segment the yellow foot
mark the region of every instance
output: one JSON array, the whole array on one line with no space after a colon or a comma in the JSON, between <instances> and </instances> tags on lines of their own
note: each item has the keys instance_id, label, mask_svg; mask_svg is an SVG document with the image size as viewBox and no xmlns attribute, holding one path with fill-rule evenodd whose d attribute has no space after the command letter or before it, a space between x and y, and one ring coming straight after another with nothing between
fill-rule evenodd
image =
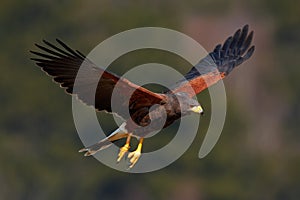
<instances>
[{"instance_id":1,"label":"yellow foot","mask_svg":"<svg viewBox=\"0 0 300 200\"><path fill-rule=\"evenodd\" d=\"M140 157L141 156L141 152L142 148L143 138L141 138L138 145L137 149L135 151L128 154L128 158L130 159L130 164L129 168L130 170L133 166L134 168L134 166Z\"/></svg>"},{"instance_id":2,"label":"yellow foot","mask_svg":"<svg viewBox=\"0 0 300 200\"><path fill-rule=\"evenodd\" d=\"M130 147L129 144L126 144L122 147L121 147L119 152L117 162L121 162L119 161L124 157L125 153L127 153Z\"/></svg>"},{"instance_id":3,"label":"yellow foot","mask_svg":"<svg viewBox=\"0 0 300 200\"><path fill-rule=\"evenodd\" d=\"M130 144L131 134L128 134L127 138L126 143L124 146L120 148L120 151L118 155L117 162L121 162L119 161L124 157L125 153L127 153L130 147Z\"/></svg>"}]
</instances>

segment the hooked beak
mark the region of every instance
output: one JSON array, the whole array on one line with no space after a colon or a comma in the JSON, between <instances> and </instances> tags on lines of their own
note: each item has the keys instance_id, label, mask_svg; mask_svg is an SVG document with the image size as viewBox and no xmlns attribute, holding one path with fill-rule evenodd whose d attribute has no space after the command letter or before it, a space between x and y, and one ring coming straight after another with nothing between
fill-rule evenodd
<instances>
[{"instance_id":1,"label":"hooked beak","mask_svg":"<svg viewBox=\"0 0 300 200\"><path fill-rule=\"evenodd\" d=\"M199 114L203 114L203 110L201 106L199 105L200 106L195 106L191 108L191 111Z\"/></svg>"}]
</instances>

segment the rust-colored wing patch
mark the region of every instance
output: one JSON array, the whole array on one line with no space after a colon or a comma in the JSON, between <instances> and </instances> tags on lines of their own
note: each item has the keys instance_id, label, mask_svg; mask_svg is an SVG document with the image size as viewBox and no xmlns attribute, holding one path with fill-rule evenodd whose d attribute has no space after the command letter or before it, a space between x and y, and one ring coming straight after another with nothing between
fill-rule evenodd
<instances>
[{"instance_id":1,"label":"rust-colored wing patch","mask_svg":"<svg viewBox=\"0 0 300 200\"><path fill-rule=\"evenodd\" d=\"M233 69L241 64L247 60L251 57L255 49L251 44L253 37L253 30L248 34L249 25L245 25L242 29L237 30L234 35L229 37L224 43L223 45L220 44L215 47L215 49L204 58L185 75L185 79L181 80L174 86L172 90L168 91L170 93L184 92L189 94L189 96L193 96L199 93L205 89L216 83L222 79L230 73Z\"/></svg>"},{"instance_id":2,"label":"rust-colored wing patch","mask_svg":"<svg viewBox=\"0 0 300 200\"><path fill-rule=\"evenodd\" d=\"M208 73L194 78L189 81L185 81L183 82L174 89L172 91L173 93L177 93L182 92L186 93L191 97L201 92L212 85L216 83L225 77L225 72L221 73L217 70Z\"/></svg>"}]
</instances>

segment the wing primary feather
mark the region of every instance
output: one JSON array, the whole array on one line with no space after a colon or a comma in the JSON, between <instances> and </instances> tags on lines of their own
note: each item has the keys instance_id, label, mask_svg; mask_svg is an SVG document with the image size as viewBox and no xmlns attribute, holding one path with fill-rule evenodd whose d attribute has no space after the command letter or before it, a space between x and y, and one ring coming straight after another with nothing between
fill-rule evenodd
<instances>
[{"instance_id":1,"label":"wing primary feather","mask_svg":"<svg viewBox=\"0 0 300 200\"><path fill-rule=\"evenodd\" d=\"M69 52L72 54L72 57L78 57L78 54L72 49L60 40L58 39L55 40Z\"/></svg>"},{"instance_id":2,"label":"wing primary feather","mask_svg":"<svg viewBox=\"0 0 300 200\"><path fill-rule=\"evenodd\" d=\"M43 40L44 44L45 44L52 48L53 49L57 50L56 51L61 53L61 57L72 57L72 55L65 51L64 51L61 49L57 47L51 43L45 40Z\"/></svg>"},{"instance_id":3,"label":"wing primary feather","mask_svg":"<svg viewBox=\"0 0 300 200\"><path fill-rule=\"evenodd\" d=\"M246 39L242 47L241 48L241 54L244 54L246 52L250 45L252 41L254 32L252 30L249 35Z\"/></svg>"},{"instance_id":4,"label":"wing primary feather","mask_svg":"<svg viewBox=\"0 0 300 200\"><path fill-rule=\"evenodd\" d=\"M42 56L40 57L46 58L51 60L54 59L58 59L58 57L56 57L46 54L34 51L30 51L31 53L37 55L38 56Z\"/></svg>"},{"instance_id":5,"label":"wing primary feather","mask_svg":"<svg viewBox=\"0 0 300 200\"><path fill-rule=\"evenodd\" d=\"M247 52L245 56L243 58L246 60L250 58L253 54L255 49L255 46L252 46Z\"/></svg>"},{"instance_id":6,"label":"wing primary feather","mask_svg":"<svg viewBox=\"0 0 300 200\"><path fill-rule=\"evenodd\" d=\"M219 52L222 46L223 45L219 44L215 47L214 52Z\"/></svg>"},{"instance_id":7,"label":"wing primary feather","mask_svg":"<svg viewBox=\"0 0 300 200\"><path fill-rule=\"evenodd\" d=\"M59 53L45 47L38 44L35 44L37 47L46 52L56 56L59 57L63 56Z\"/></svg>"},{"instance_id":8,"label":"wing primary feather","mask_svg":"<svg viewBox=\"0 0 300 200\"><path fill-rule=\"evenodd\" d=\"M235 33L232 40L230 47L230 48L234 49L232 48L235 48L238 41L240 37L241 31L239 28Z\"/></svg>"},{"instance_id":9,"label":"wing primary feather","mask_svg":"<svg viewBox=\"0 0 300 200\"><path fill-rule=\"evenodd\" d=\"M82 59L85 59L87 57L85 55L80 52L81 51L76 50L76 52L80 55Z\"/></svg>"},{"instance_id":10,"label":"wing primary feather","mask_svg":"<svg viewBox=\"0 0 300 200\"><path fill-rule=\"evenodd\" d=\"M225 42L222 48L222 50L223 50L226 55L232 43L233 39L232 37L229 37Z\"/></svg>"},{"instance_id":11,"label":"wing primary feather","mask_svg":"<svg viewBox=\"0 0 300 200\"><path fill-rule=\"evenodd\" d=\"M249 26L247 25L245 25L242 30L242 32L237 45L238 48L241 48L243 44L248 33Z\"/></svg>"}]
</instances>

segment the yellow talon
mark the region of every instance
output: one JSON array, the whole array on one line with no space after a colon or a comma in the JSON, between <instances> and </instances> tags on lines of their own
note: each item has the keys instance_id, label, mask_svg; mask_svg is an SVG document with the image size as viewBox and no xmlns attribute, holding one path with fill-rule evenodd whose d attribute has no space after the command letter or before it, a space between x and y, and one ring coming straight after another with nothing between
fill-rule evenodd
<instances>
[{"instance_id":1,"label":"yellow talon","mask_svg":"<svg viewBox=\"0 0 300 200\"><path fill-rule=\"evenodd\" d=\"M134 168L134 166L140 157L141 156L141 152L142 148L143 138L141 138L138 145L137 149L135 151L128 154L128 159L129 157L130 161L131 166L130 164L129 168L130 170L133 166Z\"/></svg>"},{"instance_id":2,"label":"yellow talon","mask_svg":"<svg viewBox=\"0 0 300 200\"><path fill-rule=\"evenodd\" d=\"M125 144L124 146L120 148L120 153L119 151L117 162L120 162L121 158L122 159L126 152L128 152L129 148L130 148L129 144Z\"/></svg>"},{"instance_id":3,"label":"yellow talon","mask_svg":"<svg viewBox=\"0 0 300 200\"><path fill-rule=\"evenodd\" d=\"M119 151L117 162L121 162L119 161L124 157L125 153L127 153L130 147L130 144L131 134L128 134L127 141L126 139L126 144L122 147L120 149L120 153Z\"/></svg>"}]
</instances>

